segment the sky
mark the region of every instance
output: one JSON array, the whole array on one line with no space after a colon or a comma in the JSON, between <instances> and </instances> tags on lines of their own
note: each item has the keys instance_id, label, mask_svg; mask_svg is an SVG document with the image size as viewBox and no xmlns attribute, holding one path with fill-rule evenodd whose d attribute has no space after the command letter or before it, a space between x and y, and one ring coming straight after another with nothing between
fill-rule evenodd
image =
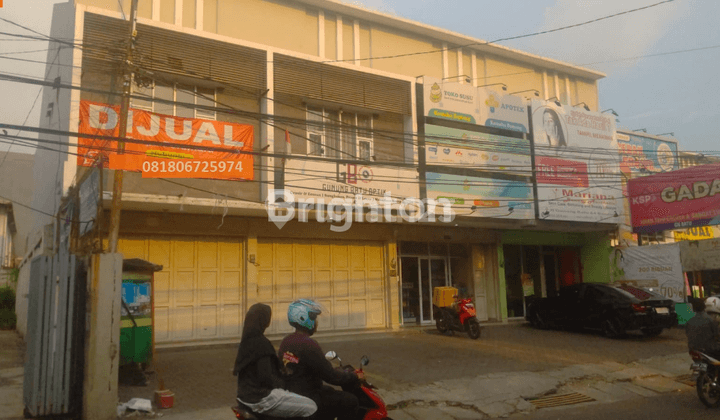
<instances>
[{"instance_id":1,"label":"sky","mask_svg":"<svg viewBox=\"0 0 720 420\"><path fill-rule=\"evenodd\" d=\"M716 21L720 13L720 2L712 0L675 0L651 8L571 29L499 43L505 46L604 72L608 76L599 82L600 110L612 108L619 114L617 127L635 130L644 129L651 134L673 133L682 150L720 153L720 107L715 96L720 96L720 33ZM341 0L350 3L487 41L543 31L584 22L628 10L658 3L663 0L507 0L501 1L473 0ZM38 125L40 100L32 107L40 87L0 81L0 122L14 124ZM19 51L47 50L47 43L36 41L9 41L7 36L0 35L0 72L43 77L45 65L11 60L7 57L46 61L48 52L14 54ZM53 4L66 0L5 0L0 17L22 24L42 33L49 34ZM0 20L0 32L25 33L20 29ZM33 150L14 145L12 151L29 153ZM0 142L0 151L8 150L8 145ZM672 52L695 49L687 52L668 54Z\"/></svg>"}]
</instances>

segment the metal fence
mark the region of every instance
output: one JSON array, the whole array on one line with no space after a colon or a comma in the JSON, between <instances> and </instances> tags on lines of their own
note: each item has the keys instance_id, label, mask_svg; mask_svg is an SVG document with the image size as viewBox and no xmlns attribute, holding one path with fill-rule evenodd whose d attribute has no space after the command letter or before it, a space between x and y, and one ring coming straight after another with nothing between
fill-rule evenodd
<instances>
[{"instance_id":1,"label":"metal fence","mask_svg":"<svg viewBox=\"0 0 720 420\"><path fill-rule=\"evenodd\" d=\"M28 310L27 343L27 358L25 369L23 397L27 415L34 417L41 416L79 413L82 389L83 344L85 309L84 311L85 270L80 260L69 254L67 248L52 256L40 255L31 260Z\"/></svg>"}]
</instances>

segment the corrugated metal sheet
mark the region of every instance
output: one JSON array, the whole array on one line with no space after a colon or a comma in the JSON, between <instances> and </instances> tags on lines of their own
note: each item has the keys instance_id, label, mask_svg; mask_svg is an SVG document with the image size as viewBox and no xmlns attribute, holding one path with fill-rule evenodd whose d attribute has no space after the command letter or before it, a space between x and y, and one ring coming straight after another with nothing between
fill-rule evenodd
<instances>
[{"instance_id":1,"label":"corrugated metal sheet","mask_svg":"<svg viewBox=\"0 0 720 420\"><path fill-rule=\"evenodd\" d=\"M138 33L136 45L135 62L141 69L163 73L163 81L172 75L209 80L221 83L227 93L239 96L248 96L255 97L265 90L266 82L266 51L258 50L141 24L138 24ZM84 21L83 64L84 71L120 74L127 41L127 22L118 19L86 12Z\"/></svg>"},{"instance_id":2,"label":"corrugated metal sheet","mask_svg":"<svg viewBox=\"0 0 720 420\"><path fill-rule=\"evenodd\" d=\"M292 330L285 316L289 303L300 298L314 298L328 310L319 323L319 331L351 330L386 327L386 300L384 274L384 253L382 243L354 243L311 241L258 240L258 300L272 306L274 320L266 333L286 333Z\"/></svg>"},{"instance_id":3,"label":"corrugated metal sheet","mask_svg":"<svg viewBox=\"0 0 720 420\"><path fill-rule=\"evenodd\" d=\"M316 63L279 54L275 54L274 59L274 77L276 94L283 94L346 105L356 107L405 115L411 115L411 83L320 63Z\"/></svg>"},{"instance_id":4,"label":"corrugated metal sheet","mask_svg":"<svg viewBox=\"0 0 720 420\"><path fill-rule=\"evenodd\" d=\"M240 338L244 308L243 304L244 272L244 248L241 240L198 240L194 238L122 238L118 246L126 259L139 258L164 266L162 270L154 273L154 323L155 339L158 344L179 343L201 340Z\"/></svg>"}]
</instances>

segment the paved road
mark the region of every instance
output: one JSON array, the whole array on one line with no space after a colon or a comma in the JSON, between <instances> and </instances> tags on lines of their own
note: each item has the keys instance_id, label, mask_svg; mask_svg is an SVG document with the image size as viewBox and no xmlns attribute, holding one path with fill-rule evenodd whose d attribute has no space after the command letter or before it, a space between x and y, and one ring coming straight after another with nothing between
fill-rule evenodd
<instances>
[{"instance_id":1,"label":"paved road","mask_svg":"<svg viewBox=\"0 0 720 420\"><path fill-rule=\"evenodd\" d=\"M682 329L667 330L660 337L650 338L634 335L622 340L611 340L594 333L586 333L534 330L525 323L486 327L480 340L471 340L464 334L442 336L434 330L407 330L391 334L358 335L347 337L316 337L324 350L335 350L342 358L344 363L357 364L362 355L368 355L372 363L366 368L368 379L382 390L401 390L413 385L422 385L442 380L468 378L490 373L550 370L572 365L613 361L628 363L636 360L679 353L686 350L686 340ZM158 357L160 370L166 386L175 393L175 412L216 408L232 404L235 392L235 378L230 373L236 353L236 345L209 348L167 349L159 352ZM133 397L152 398L157 385L156 375L147 387L121 387L119 395L121 403Z\"/></svg>"},{"instance_id":2,"label":"paved road","mask_svg":"<svg viewBox=\"0 0 720 420\"><path fill-rule=\"evenodd\" d=\"M707 409L699 401L694 390L668 394L651 398L635 399L602 404L586 404L564 408L542 409L530 414L522 414L510 416L509 420L570 420L574 419L593 420L619 419L626 420L671 420L686 419L699 420L720 418L720 409Z\"/></svg>"}]
</instances>

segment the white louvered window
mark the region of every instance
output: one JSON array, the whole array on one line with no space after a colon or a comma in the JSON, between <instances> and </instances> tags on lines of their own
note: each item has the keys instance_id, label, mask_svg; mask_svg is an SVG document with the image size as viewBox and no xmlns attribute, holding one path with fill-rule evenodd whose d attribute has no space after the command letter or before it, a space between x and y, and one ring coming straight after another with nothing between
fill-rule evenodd
<instances>
[{"instance_id":1,"label":"white louvered window","mask_svg":"<svg viewBox=\"0 0 720 420\"><path fill-rule=\"evenodd\" d=\"M186 118L192 118L212 120L216 120L216 111L183 105L184 103L211 107L215 107L216 93L214 89L178 84L163 84L158 83L148 86L133 86L133 95L164 100L170 102L163 102L133 98L131 104L132 108L140 109L165 115L171 115Z\"/></svg>"},{"instance_id":2,"label":"white louvered window","mask_svg":"<svg viewBox=\"0 0 720 420\"><path fill-rule=\"evenodd\" d=\"M353 159L370 160L373 155L372 120L370 115L352 113L339 110L338 111L317 107L308 107L306 121L308 137L308 146L307 151L308 155L340 159Z\"/></svg>"}]
</instances>

